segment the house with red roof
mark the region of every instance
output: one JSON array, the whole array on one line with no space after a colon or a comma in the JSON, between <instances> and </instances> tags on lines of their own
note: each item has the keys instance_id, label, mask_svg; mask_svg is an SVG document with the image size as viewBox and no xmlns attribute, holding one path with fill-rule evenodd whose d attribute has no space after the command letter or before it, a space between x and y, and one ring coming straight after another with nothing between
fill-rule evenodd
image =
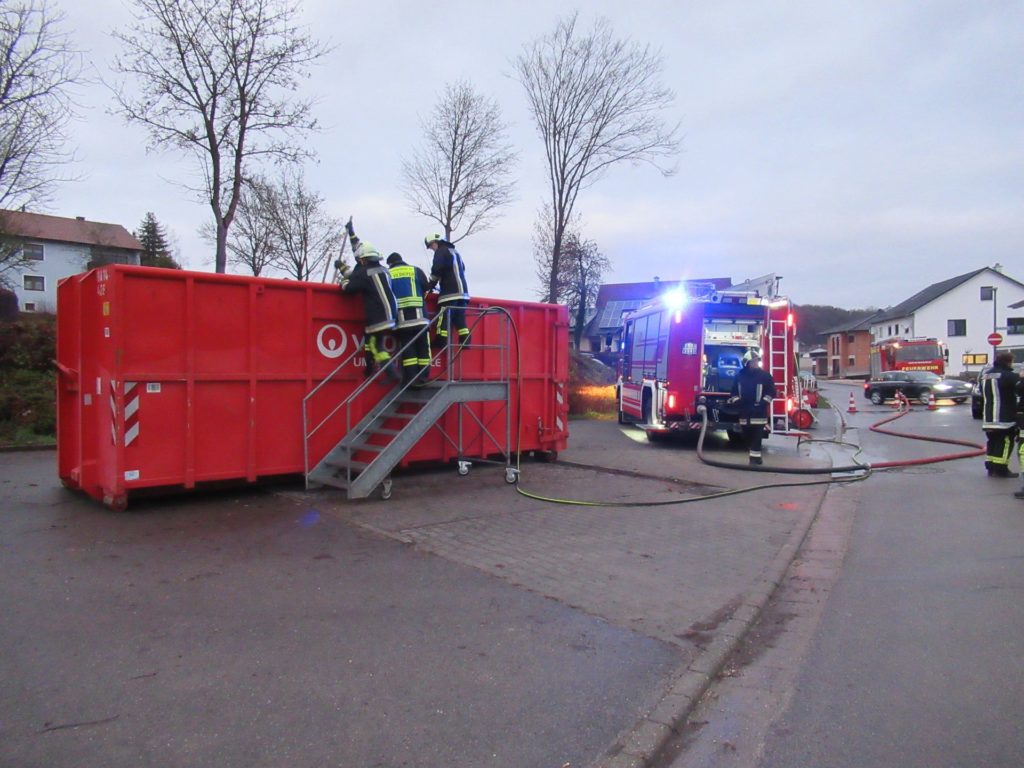
<instances>
[{"instance_id":1,"label":"house with red roof","mask_svg":"<svg viewBox=\"0 0 1024 768\"><path fill-rule=\"evenodd\" d=\"M82 217L68 218L20 211L0 210L0 235L4 240L4 249L14 249L15 257L0 262L0 279L14 289L21 311L56 311L56 288L59 280L98 265L114 263L139 264L142 243L121 225L90 221Z\"/></svg>"}]
</instances>

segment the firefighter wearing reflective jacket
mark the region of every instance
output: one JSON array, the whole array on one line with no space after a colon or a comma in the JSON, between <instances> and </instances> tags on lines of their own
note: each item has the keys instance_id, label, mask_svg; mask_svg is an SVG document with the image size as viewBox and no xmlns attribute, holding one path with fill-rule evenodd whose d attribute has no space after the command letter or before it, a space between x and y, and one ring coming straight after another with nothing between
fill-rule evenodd
<instances>
[{"instance_id":1,"label":"firefighter wearing reflective jacket","mask_svg":"<svg viewBox=\"0 0 1024 768\"><path fill-rule=\"evenodd\" d=\"M350 219L346 226L357 265L350 270L340 267L342 273L341 288L345 294L362 294L365 313L365 329L364 354L366 361L366 378L372 377L376 369L384 368L389 372L390 355L383 346L389 331L396 327L397 310L395 297L392 291L388 269L380 263L381 257L379 251L367 242L361 242L354 233Z\"/></svg>"},{"instance_id":2,"label":"firefighter wearing reflective jacket","mask_svg":"<svg viewBox=\"0 0 1024 768\"><path fill-rule=\"evenodd\" d=\"M466 325L465 312L469 297L464 264L460 255L453 245L445 239L444 235L437 233L430 233L424 239L425 246L434 252L430 277L430 287L439 286L438 308L443 318L437 334L446 342L450 333L457 334L457 341L461 344L467 344L469 340L469 331Z\"/></svg>"},{"instance_id":3,"label":"firefighter wearing reflective jacket","mask_svg":"<svg viewBox=\"0 0 1024 768\"><path fill-rule=\"evenodd\" d=\"M732 388L732 396L728 402L737 406L740 420L749 449L749 464L762 465L762 442L768 420L771 401L776 395L775 383L771 375L760 368L760 352L755 349L750 349L743 355L743 369L736 374Z\"/></svg>"},{"instance_id":4,"label":"firefighter wearing reflective jacket","mask_svg":"<svg viewBox=\"0 0 1024 768\"><path fill-rule=\"evenodd\" d=\"M393 252L387 258L393 292L395 296L397 307L396 333L402 353L402 383L418 387L424 384L431 357L428 332L424 330L430 323L425 313L424 298L429 289L427 277L421 268L407 264L399 253Z\"/></svg>"},{"instance_id":5,"label":"firefighter wearing reflective jacket","mask_svg":"<svg viewBox=\"0 0 1024 768\"><path fill-rule=\"evenodd\" d=\"M983 417L982 427L987 436L987 452L985 466L990 477L1012 478L1018 475L1009 469L1009 459L1017 429L1017 386L1020 378L1012 369L1012 353L1003 351L996 354L994 366L982 375Z\"/></svg>"}]
</instances>

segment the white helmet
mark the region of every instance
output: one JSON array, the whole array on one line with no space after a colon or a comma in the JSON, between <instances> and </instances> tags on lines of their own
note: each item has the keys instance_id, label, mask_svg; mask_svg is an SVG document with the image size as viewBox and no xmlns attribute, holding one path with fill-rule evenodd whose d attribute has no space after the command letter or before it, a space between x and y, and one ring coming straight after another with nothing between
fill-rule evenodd
<instances>
[{"instance_id":1,"label":"white helmet","mask_svg":"<svg viewBox=\"0 0 1024 768\"><path fill-rule=\"evenodd\" d=\"M760 362L761 358L761 353L759 349L755 347L747 349L743 356L743 365L753 362Z\"/></svg>"},{"instance_id":2,"label":"white helmet","mask_svg":"<svg viewBox=\"0 0 1024 768\"><path fill-rule=\"evenodd\" d=\"M382 258L380 253L372 244L364 241L359 245L354 254L356 259L365 259L371 261L375 261L379 262Z\"/></svg>"}]
</instances>

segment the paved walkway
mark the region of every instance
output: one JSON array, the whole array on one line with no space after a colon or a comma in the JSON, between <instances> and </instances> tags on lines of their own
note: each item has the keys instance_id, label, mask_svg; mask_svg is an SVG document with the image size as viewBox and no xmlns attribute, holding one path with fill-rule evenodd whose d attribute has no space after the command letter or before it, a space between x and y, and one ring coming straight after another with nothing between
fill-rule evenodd
<instances>
[{"instance_id":1,"label":"paved walkway","mask_svg":"<svg viewBox=\"0 0 1024 768\"><path fill-rule=\"evenodd\" d=\"M388 504L321 499L320 505L347 520L412 545L418 549L474 568L620 626L677 646L681 662L655 693L656 706L640 711L600 763L609 766L642 765L692 705L719 664L753 620L789 564L823 500L826 486L790 487L671 505L590 507L547 503L522 496L501 482L501 470L480 467L464 478L441 472L396 479L394 495ZM794 480L792 475L744 472L746 451L730 450L721 435L710 438L706 450L719 461L735 462L737 470L705 466L696 457L693 438L651 445L639 430L609 421L573 421L570 444L557 464L524 463L520 485L538 496L625 503L682 501L737 488ZM825 452L793 438L774 437L765 444L767 467L831 466Z\"/></svg>"},{"instance_id":2,"label":"paved walkway","mask_svg":"<svg viewBox=\"0 0 1024 768\"><path fill-rule=\"evenodd\" d=\"M553 504L526 497L504 482L504 469L480 464L463 478L452 469L397 475L390 501L348 502L332 491L307 493L293 488L256 496L251 511L233 515L216 497L186 497L118 517L56 488L48 469L34 468L48 480L8 498L22 512L7 520L33 549L7 549L0 563L11 567L8 583L25 585L0 597L23 617L11 642L30 631L40 600L31 590L50 583L13 576L42 569L48 580L73 578L81 590L77 630L46 634L46 645L17 669L25 691L49 689L54 668L74 690L93 691L124 716L89 753L99 761L107 745L134 732L123 688L152 680L159 705L135 704L162 715L147 726L153 737L180 719L196 728L169 684L215 690L234 735L222 743L212 731L187 745L177 738L173 754L215 757L224 765L238 764L253 748L232 749L277 732L287 739L289 764L321 764L329 754L381 760L392 738L401 744L388 758L420 754L457 762L483 747L494 753L493 766L561 765L575 749L574 765L639 766L672 731L758 612L794 555L825 495L825 486L787 487L705 500L700 496L794 478L788 475L742 472L747 457L714 437L707 448L717 459L735 462L737 470L708 467L697 460L692 442L649 444L639 431L610 422L573 421L569 448L557 464L524 463L520 486L541 496L610 502L604 507ZM272 682L277 697L288 704L256 733L237 694L251 665L262 660L289 671ZM349 741L327 744L309 732L295 680L306 687L320 672L331 675L336 712L312 708L321 727L349 732ZM490 732L498 721L528 724L524 708L567 721L526 753L511 731ZM766 466L829 465L823 451L788 437L767 442ZM569 678L606 688L600 728L581 729L595 714L564 701ZM398 669L435 699L457 694L444 710L445 737L436 731L438 713L403 704ZM574 621L571 649L601 661L589 678L555 653L564 645L551 632ZM349 680L335 662L342 638L366 676ZM50 707L42 697L13 721L30 730ZM161 664L126 666L127 684L110 671L157 647ZM168 603L189 632L160 633ZM88 698L76 699L44 722L73 720ZM494 601L523 604L496 625ZM521 665L532 642L538 674L525 678ZM396 684L382 718L377 685ZM26 730L22 746L31 753L43 745ZM142 611L147 629L136 638L134 611ZM33 505L42 502L46 518L33 525ZM131 573L110 568L130 556ZM47 564L62 551L71 553L58 567ZM381 621L376 641L366 614ZM345 530L361 532L359 541L348 545ZM110 578L120 586L107 606ZM246 637L237 663L231 648ZM481 652L461 661L467 645ZM60 731L73 754L70 729ZM123 639L111 647L99 635ZM388 738L388 721L402 726ZM451 636L455 625L471 640ZM642 502L689 502L627 507ZM66 550L69 538L85 549ZM407 546L379 541L377 534Z\"/></svg>"}]
</instances>

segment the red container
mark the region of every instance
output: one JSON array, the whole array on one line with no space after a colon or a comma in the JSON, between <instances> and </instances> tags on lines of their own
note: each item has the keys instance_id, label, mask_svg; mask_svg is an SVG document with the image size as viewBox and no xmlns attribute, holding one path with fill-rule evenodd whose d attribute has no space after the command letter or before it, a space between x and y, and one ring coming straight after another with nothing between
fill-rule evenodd
<instances>
[{"instance_id":1,"label":"red container","mask_svg":"<svg viewBox=\"0 0 1024 768\"><path fill-rule=\"evenodd\" d=\"M363 334L362 302L330 285L117 265L97 269L62 280L58 288L58 463L60 480L114 508L123 508L133 491L145 488L193 488L202 483L227 480L254 482L263 477L304 472L303 398L358 346ZM511 314L520 338L511 355L512 450L556 452L565 448L567 437L568 321L565 306L474 298L471 307L502 307ZM499 446L471 419L461 420L466 456L505 453L504 403L469 403L482 424L503 424L493 432ZM362 367L348 367L310 401L314 418L345 398L362 380ZM456 457L454 448L438 429L431 429L401 462L444 462ZM487 380L497 365L495 349L463 351L463 375ZM308 448L311 469L344 435L344 417L318 432ZM497 319L486 315L473 337L473 345L498 339ZM449 433L458 428L452 410L439 423ZM360 397L361 417L376 400Z\"/></svg>"}]
</instances>

